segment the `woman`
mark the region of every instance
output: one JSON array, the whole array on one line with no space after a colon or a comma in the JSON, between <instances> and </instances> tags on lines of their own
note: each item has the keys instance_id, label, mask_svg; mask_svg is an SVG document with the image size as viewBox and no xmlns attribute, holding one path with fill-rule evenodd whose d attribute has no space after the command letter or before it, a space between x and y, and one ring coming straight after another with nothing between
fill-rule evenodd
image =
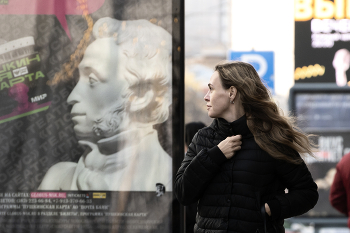
<instances>
[{"instance_id":1,"label":"woman","mask_svg":"<svg viewBox=\"0 0 350 233\"><path fill-rule=\"evenodd\" d=\"M176 175L175 188L176 196L184 206L198 201L196 224L193 232L200 233L209 232L213 233L230 232L241 233L270 232L284 232L284 219L302 214L313 208L318 199L317 187L300 154L312 154L313 145L309 140L308 136L297 131L289 119L280 114L277 106L271 99L269 92L263 84L254 68L249 64L241 62L232 62L217 65L208 85L210 89L204 98L207 103L208 116L215 118L211 125L201 130L195 135L179 170ZM287 187L288 193L284 192Z\"/></svg>"}]
</instances>

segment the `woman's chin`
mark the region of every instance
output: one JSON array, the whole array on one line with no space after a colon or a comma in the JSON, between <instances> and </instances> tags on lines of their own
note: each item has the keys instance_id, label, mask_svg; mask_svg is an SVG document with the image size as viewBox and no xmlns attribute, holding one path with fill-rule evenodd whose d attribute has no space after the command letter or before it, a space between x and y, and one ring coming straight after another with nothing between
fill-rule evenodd
<instances>
[{"instance_id":1,"label":"woman's chin","mask_svg":"<svg viewBox=\"0 0 350 233\"><path fill-rule=\"evenodd\" d=\"M208 116L211 118L217 118L213 113L212 115L209 111L208 114Z\"/></svg>"}]
</instances>

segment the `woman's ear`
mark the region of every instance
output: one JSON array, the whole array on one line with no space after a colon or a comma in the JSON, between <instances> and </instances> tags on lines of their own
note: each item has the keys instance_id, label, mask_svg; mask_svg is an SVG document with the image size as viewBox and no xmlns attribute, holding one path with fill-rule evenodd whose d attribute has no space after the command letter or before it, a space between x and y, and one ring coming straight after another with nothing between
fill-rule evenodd
<instances>
[{"instance_id":1,"label":"woman's ear","mask_svg":"<svg viewBox=\"0 0 350 233\"><path fill-rule=\"evenodd\" d=\"M235 98L237 94L237 89L233 86L232 85L229 89L229 93L230 101L233 101Z\"/></svg>"}]
</instances>

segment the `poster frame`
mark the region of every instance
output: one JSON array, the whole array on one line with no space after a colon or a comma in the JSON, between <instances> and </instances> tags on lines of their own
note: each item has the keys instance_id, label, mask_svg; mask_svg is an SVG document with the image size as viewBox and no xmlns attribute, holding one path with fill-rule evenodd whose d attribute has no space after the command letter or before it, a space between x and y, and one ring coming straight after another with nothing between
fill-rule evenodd
<instances>
[{"instance_id":1,"label":"poster frame","mask_svg":"<svg viewBox=\"0 0 350 233\"><path fill-rule=\"evenodd\" d=\"M185 23L184 0L173 0L172 8L173 14L172 32L173 52L172 51L173 67L172 75L173 77L173 86L176 90L173 88L173 100L172 109L173 117L172 121L173 127L173 152L173 190L175 190L175 182L176 173L180 166L183 159L184 150L184 99L184 92L185 88L184 86L185 64L185 43L184 39ZM180 204L173 193L172 214L172 229L173 233L179 232L181 233L185 233L185 219L184 206Z\"/></svg>"},{"instance_id":2,"label":"poster frame","mask_svg":"<svg viewBox=\"0 0 350 233\"><path fill-rule=\"evenodd\" d=\"M183 159L184 149L184 0L171 0L172 10L171 14L172 18L172 64L173 65L172 72L172 105L170 106L172 114L169 118L172 118L172 132L170 136L172 137L172 153L173 157L172 166L173 179ZM169 211L172 220L171 224L172 232L183 232L184 227L184 208L178 202L173 192L172 198L171 211Z\"/></svg>"},{"instance_id":3,"label":"poster frame","mask_svg":"<svg viewBox=\"0 0 350 233\"><path fill-rule=\"evenodd\" d=\"M315 94L320 93L324 94L331 93L329 94L346 93L350 93L350 86L339 87L334 83L297 83L290 89L288 103L289 111L292 115L298 117L295 115L296 111L296 98L297 94ZM297 216L286 220L290 223L297 223L302 224L313 225L315 229L315 232L319 232L320 229L324 227L347 227L348 218L340 216L341 217L330 217L326 215L323 217L314 217L308 216L302 215L304 216ZM320 129L320 134L322 131Z\"/></svg>"}]
</instances>

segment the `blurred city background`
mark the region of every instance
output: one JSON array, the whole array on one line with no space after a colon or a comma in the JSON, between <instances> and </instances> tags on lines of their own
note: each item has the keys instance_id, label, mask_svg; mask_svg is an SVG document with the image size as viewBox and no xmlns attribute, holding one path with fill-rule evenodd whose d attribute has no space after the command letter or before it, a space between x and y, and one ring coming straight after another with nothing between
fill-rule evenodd
<instances>
[{"instance_id":1,"label":"blurred city background","mask_svg":"<svg viewBox=\"0 0 350 233\"><path fill-rule=\"evenodd\" d=\"M348 79L349 74L350 54L349 50L350 40L350 1L302 0L203 0L199 1L185 0L185 122L201 121L208 125L212 122L206 112L204 96L208 89L207 85L215 65L222 60L240 60L252 63L270 90L274 99L285 114L292 114L297 117L298 126L305 132L315 134L314 140L320 146L315 158L307 161L308 166L319 188L320 198L315 208L304 215L286 221L286 232L319 233L349 233L347 226L347 218L332 207L329 202L329 192L335 173L335 167L345 153L350 152L350 108L349 104L350 94Z\"/></svg>"},{"instance_id":2,"label":"blurred city background","mask_svg":"<svg viewBox=\"0 0 350 233\"><path fill-rule=\"evenodd\" d=\"M211 121L206 115L205 103L203 97L207 89L207 84L213 71L214 66L219 62L228 59L230 51L257 51L261 52L265 51L274 53L274 69L275 82L274 98L278 101L280 106L283 110L287 111L287 107L289 89L294 85L294 18L293 16L294 0L283 1L273 0L266 1L252 0L243 1L231 0L216 0L212 1L208 0L201 1L201 4L192 0L185 0L185 56L186 112L185 121L188 122L195 120L200 120L209 124Z\"/></svg>"}]
</instances>

